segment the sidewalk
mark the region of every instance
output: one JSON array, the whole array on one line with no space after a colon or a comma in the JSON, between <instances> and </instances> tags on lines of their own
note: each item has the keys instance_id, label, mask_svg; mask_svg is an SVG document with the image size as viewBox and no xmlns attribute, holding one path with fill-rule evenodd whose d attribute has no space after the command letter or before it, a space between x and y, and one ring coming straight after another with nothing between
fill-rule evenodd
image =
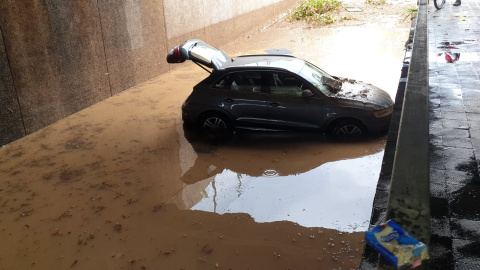
<instances>
[{"instance_id":1,"label":"sidewalk","mask_svg":"<svg viewBox=\"0 0 480 270\"><path fill-rule=\"evenodd\" d=\"M480 269L480 177L479 172L480 150L480 40L480 0L465 0L460 7L453 6L453 0L449 0L441 10L437 11L430 2L428 18L430 106L430 177L431 199L431 252L430 269Z\"/></svg>"}]
</instances>

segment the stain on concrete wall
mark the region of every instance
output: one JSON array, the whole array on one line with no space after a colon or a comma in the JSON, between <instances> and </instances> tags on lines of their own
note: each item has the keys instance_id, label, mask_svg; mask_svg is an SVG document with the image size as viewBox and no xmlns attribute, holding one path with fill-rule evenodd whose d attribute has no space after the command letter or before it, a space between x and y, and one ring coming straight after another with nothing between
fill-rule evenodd
<instances>
[{"instance_id":1,"label":"stain on concrete wall","mask_svg":"<svg viewBox=\"0 0 480 270\"><path fill-rule=\"evenodd\" d=\"M1 17L0 24L3 34L6 52L10 63L11 71L19 101L27 134L39 129L84 108L111 96L105 64L105 56L98 17L98 9L95 1L63 1L50 0L46 1L0 1L0 11Z\"/></svg>"},{"instance_id":2,"label":"stain on concrete wall","mask_svg":"<svg viewBox=\"0 0 480 270\"><path fill-rule=\"evenodd\" d=\"M4 45L1 28L0 29L0 145L6 144L25 135L24 128L19 105L12 78Z\"/></svg>"},{"instance_id":3,"label":"stain on concrete wall","mask_svg":"<svg viewBox=\"0 0 480 270\"><path fill-rule=\"evenodd\" d=\"M121 1L109 0L104 0L99 2L101 20L108 70L113 95L129 88L153 78L166 71L168 71L168 67L165 62L165 57L167 53L166 42L165 23L163 5L161 1L151 0L139 1L141 0L125 0Z\"/></svg>"},{"instance_id":4,"label":"stain on concrete wall","mask_svg":"<svg viewBox=\"0 0 480 270\"><path fill-rule=\"evenodd\" d=\"M236 17L240 16L269 7L273 10L274 5L278 3L285 2L295 3L300 1L264 0L260 1L256 0L193 0L189 1L167 0L163 1L166 12L167 39L174 38L189 32L194 32L201 29L217 24L234 19ZM272 19L265 13L262 19ZM251 24L247 19L244 23Z\"/></svg>"},{"instance_id":5,"label":"stain on concrete wall","mask_svg":"<svg viewBox=\"0 0 480 270\"><path fill-rule=\"evenodd\" d=\"M144 46L143 30L142 19L143 17L141 7L141 2L138 0L126 0L125 5L126 21L127 31L130 38L130 46L132 50L140 48Z\"/></svg>"},{"instance_id":6,"label":"stain on concrete wall","mask_svg":"<svg viewBox=\"0 0 480 270\"><path fill-rule=\"evenodd\" d=\"M165 11L165 15L167 34L167 39L177 37L183 34L197 31L202 30L205 26L204 20L205 16L203 0L178 1L176 0L164 0L163 3Z\"/></svg>"},{"instance_id":7,"label":"stain on concrete wall","mask_svg":"<svg viewBox=\"0 0 480 270\"><path fill-rule=\"evenodd\" d=\"M195 0L189 1L163 0L165 12L166 28L169 49L188 39L194 38L201 39L217 47L234 40L246 33L262 26L267 22L279 16L293 6L303 1L299 0L265 0L261 1L255 0Z\"/></svg>"}]
</instances>

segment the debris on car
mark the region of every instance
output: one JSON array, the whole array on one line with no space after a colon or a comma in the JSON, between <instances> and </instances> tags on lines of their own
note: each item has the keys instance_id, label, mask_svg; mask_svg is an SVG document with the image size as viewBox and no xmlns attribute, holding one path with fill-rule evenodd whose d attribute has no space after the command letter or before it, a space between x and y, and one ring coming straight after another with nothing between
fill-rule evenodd
<instances>
[{"instance_id":1,"label":"debris on car","mask_svg":"<svg viewBox=\"0 0 480 270\"><path fill-rule=\"evenodd\" d=\"M334 78L330 77L323 76L322 79L322 84L326 85L337 91L337 92L341 90L342 88L342 81Z\"/></svg>"}]
</instances>

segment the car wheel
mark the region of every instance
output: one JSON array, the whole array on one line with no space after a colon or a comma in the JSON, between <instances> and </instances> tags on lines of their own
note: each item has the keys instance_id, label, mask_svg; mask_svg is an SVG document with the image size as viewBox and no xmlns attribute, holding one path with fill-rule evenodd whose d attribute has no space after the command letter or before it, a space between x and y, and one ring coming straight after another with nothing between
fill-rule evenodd
<instances>
[{"instance_id":1,"label":"car wheel","mask_svg":"<svg viewBox=\"0 0 480 270\"><path fill-rule=\"evenodd\" d=\"M224 115L219 113L212 113L206 115L202 118L201 125L204 135L209 139L217 141L219 140L223 140L227 139L231 137L233 133L233 129L228 118Z\"/></svg>"},{"instance_id":2,"label":"car wheel","mask_svg":"<svg viewBox=\"0 0 480 270\"><path fill-rule=\"evenodd\" d=\"M366 129L360 121L352 119L341 119L332 124L327 133L329 137L333 139L346 141L347 140L358 140L362 138L366 135Z\"/></svg>"}]
</instances>

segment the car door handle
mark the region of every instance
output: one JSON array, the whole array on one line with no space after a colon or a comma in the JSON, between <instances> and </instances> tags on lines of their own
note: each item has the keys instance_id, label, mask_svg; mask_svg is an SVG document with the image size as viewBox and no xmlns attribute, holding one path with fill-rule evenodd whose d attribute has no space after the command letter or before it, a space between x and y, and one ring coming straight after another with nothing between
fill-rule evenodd
<instances>
[{"instance_id":1,"label":"car door handle","mask_svg":"<svg viewBox=\"0 0 480 270\"><path fill-rule=\"evenodd\" d=\"M234 101L234 100L230 98L227 98L223 100L228 103L233 103Z\"/></svg>"},{"instance_id":2,"label":"car door handle","mask_svg":"<svg viewBox=\"0 0 480 270\"><path fill-rule=\"evenodd\" d=\"M269 104L269 105L273 107L277 107L281 104L274 102L273 102Z\"/></svg>"}]
</instances>

